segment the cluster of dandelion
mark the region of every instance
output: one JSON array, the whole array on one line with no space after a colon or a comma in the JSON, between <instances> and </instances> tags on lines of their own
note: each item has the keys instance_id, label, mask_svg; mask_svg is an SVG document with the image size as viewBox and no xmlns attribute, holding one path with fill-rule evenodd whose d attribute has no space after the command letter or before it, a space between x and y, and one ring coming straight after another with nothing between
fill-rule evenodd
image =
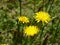
<instances>
[{"instance_id":1,"label":"cluster of dandelion","mask_svg":"<svg viewBox=\"0 0 60 45\"><path fill-rule=\"evenodd\" d=\"M36 13L33 17L37 23L39 22L46 23L50 22L51 18L49 14L46 12L40 11ZM33 36L39 32L40 30L41 29L37 27L39 26L34 25L30 25L25 27L24 28L23 33L27 36ZM19 22L26 23L30 23L30 21L28 17L24 16L21 16L18 18Z\"/></svg>"}]
</instances>

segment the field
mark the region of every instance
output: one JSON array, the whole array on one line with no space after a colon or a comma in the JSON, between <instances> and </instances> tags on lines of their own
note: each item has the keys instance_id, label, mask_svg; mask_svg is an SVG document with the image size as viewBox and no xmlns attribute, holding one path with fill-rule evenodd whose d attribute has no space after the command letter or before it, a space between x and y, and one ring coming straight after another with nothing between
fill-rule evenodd
<instances>
[{"instance_id":1,"label":"field","mask_svg":"<svg viewBox=\"0 0 60 45\"><path fill-rule=\"evenodd\" d=\"M0 45L60 45L60 0L0 0Z\"/></svg>"}]
</instances>

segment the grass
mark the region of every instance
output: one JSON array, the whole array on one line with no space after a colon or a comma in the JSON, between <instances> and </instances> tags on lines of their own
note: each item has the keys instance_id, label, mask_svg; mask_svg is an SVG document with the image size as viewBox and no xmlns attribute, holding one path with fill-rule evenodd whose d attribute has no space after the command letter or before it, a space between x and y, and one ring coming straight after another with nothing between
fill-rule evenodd
<instances>
[{"instance_id":1,"label":"grass","mask_svg":"<svg viewBox=\"0 0 60 45\"><path fill-rule=\"evenodd\" d=\"M1 0L0 3L0 45L2 44L15 45L60 45L60 0L26 0L28 1L24 0L21 0L21 2L18 0ZM33 18L33 17L37 11L38 13L40 11L44 11L49 13L52 19L48 24L41 25L41 23L36 23ZM36 25L41 29L39 33L38 34L33 36L34 37L27 37L23 34L22 30L23 32L23 27L27 26L25 25ZM30 18L31 23L27 24L23 24L18 21L17 19L20 15L24 15L29 18Z\"/></svg>"}]
</instances>

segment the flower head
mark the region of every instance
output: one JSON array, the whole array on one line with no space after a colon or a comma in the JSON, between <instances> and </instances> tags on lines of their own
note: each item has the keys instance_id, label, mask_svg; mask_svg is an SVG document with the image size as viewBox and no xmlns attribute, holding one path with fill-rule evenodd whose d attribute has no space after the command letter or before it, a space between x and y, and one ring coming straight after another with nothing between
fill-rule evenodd
<instances>
[{"instance_id":1,"label":"flower head","mask_svg":"<svg viewBox=\"0 0 60 45\"><path fill-rule=\"evenodd\" d=\"M28 23L29 21L29 19L28 18L24 16L21 16L17 19L20 19L18 20L24 23Z\"/></svg>"},{"instance_id":2,"label":"flower head","mask_svg":"<svg viewBox=\"0 0 60 45\"><path fill-rule=\"evenodd\" d=\"M27 36L33 36L39 32L39 30L37 26L29 26L25 28L24 29L24 34Z\"/></svg>"},{"instance_id":3,"label":"flower head","mask_svg":"<svg viewBox=\"0 0 60 45\"><path fill-rule=\"evenodd\" d=\"M40 21L47 23L51 20L50 15L46 12L44 12L40 11L39 13L38 11L34 17L37 22L41 22Z\"/></svg>"}]
</instances>

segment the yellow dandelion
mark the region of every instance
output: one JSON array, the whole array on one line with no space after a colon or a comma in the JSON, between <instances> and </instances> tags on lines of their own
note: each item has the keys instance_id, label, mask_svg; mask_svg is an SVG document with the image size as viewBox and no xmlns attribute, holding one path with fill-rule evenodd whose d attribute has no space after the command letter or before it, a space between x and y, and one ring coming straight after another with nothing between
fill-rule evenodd
<instances>
[{"instance_id":1,"label":"yellow dandelion","mask_svg":"<svg viewBox=\"0 0 60 45\"><path fill-rule=\"evenodd\" d=\"M28 18L24 16L21 16L17 19L20 19L18 20L24 23L28 23L29 21L29 19Z\"/></svg>"},{"instance_id":2,"label":"yellow dandelion","mask_svg":"<svg viewBox=\"0 0 60 45\"><path fill-rule=\"evenodd\" d=\"M51 20L50 15L46 12L44 12L40 11L39 13L38 11L34 17L37 22L41 22L40 21L47 23Z\"/></svg>"},{"instance_id":3,"label":"yellow dandelion","mask_svg":"<svg viewBox=\"0 0 60 45\"><path fill-rule=\"evenodd\" d=\"M29 26L25 28L24 29L24 34L27 36L33 36L39 32L39 30L37 26Z\"/></svg>"}]
</instances>

